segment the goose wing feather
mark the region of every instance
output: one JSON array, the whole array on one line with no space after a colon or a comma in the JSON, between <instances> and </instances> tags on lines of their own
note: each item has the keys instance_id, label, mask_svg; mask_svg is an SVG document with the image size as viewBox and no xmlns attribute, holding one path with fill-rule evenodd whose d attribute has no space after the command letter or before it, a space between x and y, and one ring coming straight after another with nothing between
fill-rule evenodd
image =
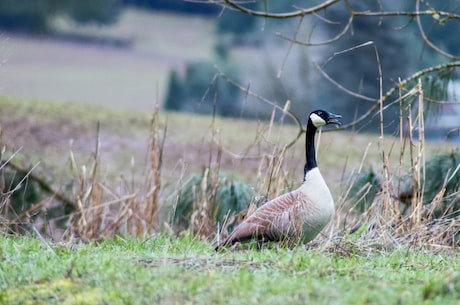
<instances>
[{"instance_id":1,"label":"goose wing feather","mask_svg":"<svg viewBox=\"0 0 460 305\"><path fill-rule=\"evenodd\" d=\"M296 190L280 196L266 203L260 207L245 220L237 226L231 234L218 248L227 245L256 238L260 241L277 241L298 235L300 235L302 224L300 214L305 203L306 199L300 191Z\"/></svg>"}]
</instances>

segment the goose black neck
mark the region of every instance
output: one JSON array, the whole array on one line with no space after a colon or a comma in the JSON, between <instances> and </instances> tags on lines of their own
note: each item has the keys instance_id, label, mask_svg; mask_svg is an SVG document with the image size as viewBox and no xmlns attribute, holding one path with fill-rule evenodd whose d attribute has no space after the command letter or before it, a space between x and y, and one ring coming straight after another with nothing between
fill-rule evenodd
<instances>
[{"instance_id":1,"label":"goose black neck","mask_svg":"<svg viewBox=\"0 0 460 305\"><path fill-rule=\"evenodd\" d=\"M315 143L314 145L315 136L317 128L313 125L312 121L309 119L307 124L305 149L306 153L306 163L304 169L304 179L308 171L317 167L315 149Z\"/></svg>"}]
</instances>

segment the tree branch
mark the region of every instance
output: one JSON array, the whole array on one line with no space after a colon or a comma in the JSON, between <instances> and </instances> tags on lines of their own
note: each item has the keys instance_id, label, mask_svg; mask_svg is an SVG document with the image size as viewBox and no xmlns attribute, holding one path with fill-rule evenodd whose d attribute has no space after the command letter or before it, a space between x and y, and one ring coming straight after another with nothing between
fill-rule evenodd
<instances>
[{"instance_id":1,"label":"tree branch","mask_svg":"<svg viewBox=\"0 0 460 305\"><path fill-rule=\"evenodd\" d=\"M450 19L455 19L460 20L460 15L442 11L426 10L422 11L409 12L405 11L381 11L377 12L363 11L353 11L353 16L366 17L399 17L397 16L406 17L410 17L431 16L436 15Z\"/></svg>"},{"instance_id":2,"label":"tree branch","mask_svg":"<svg viewBox=\"0 0 460 305\"><path fill-rule=\"evenodd\" d=\"M353 14L351 14L349 19L347 23L341 32L334 37L328 40L323 41L315 43L309 42L303 42L298 40L294 37L295 38L290 38L279 33L275 34L278 36L293 43L303 46L320 46L330 44L337 41L347 33L351 27L353 22Z\"/></svg>"},{"instance_id":3,"label":"tree branch","mask_svg":"<svg viewBox=\"0 0 460 305\"><path fill-rule=\"evenodd\" d=\"M358 118L352 122L348 124L341 125L338 129L347 129L353 127L367 119L372 116L379 106L379 99L375 98L371 98L352 91L344 87L338 83L325 73L316 62L315 65L319 71L323 74L323 76L339 89L352 96L361 99L372 102L375 102L368 111ZM410 82L416 80L425 75L438 71L446 70L458 67L460 67L460 60L453 62L449 63L427 68L419 71L404 79L398 83L390 89L382 96L381 101L382 103L389 99L398 89L403 88ZM430 102L432 102L428 99L424 99ZM408 96L406 94L404 97Z\"/></svg>"},{"instance_id":4,"label":"tree branch","mask_svg":"<svg viewBox=\"0 0 460 305\"><path fill-rule=\"evenodd\" d=\"M206 1L195 1L198 2L206 2L212 4L217 4L231 8L250 15L268 18L283 19L304 16L314 14L322 11L340 1L341 0L332 0L326 1L316 6L306 9L295 7L297 9L290 12L282 13L272 13L264 11L258 11L249 9L233 0L225 0L217 1L210 0ZM369 11L352 11L353 16L368 17L396 17L400 16L411 17L413 18L419 16L432 16L436 15L443 18L460 20L460 15L449 12L433 10L425 10L421 11L417 10L415 11L375 11L377 12Z\"/></svg>"},{"instance_id":5,"label":"tree branch","mask_svg":"<svg viewBox=\"0 0 460 305\"><path fill-rule=\"evenodd\" d=\"M322 3L316 6L305 9L298 9L294 11L286 13L272 13L261 11L252 10L245 7L232 0L223 0L226 6L230 7L237 10L247 14L260 17L280 19L285 19L290 18L299 17L312 14L321 11L334 4L341 0L329 0Z\"/></svg>"},{"instance_id":6,"label":"tree branch","mask_svg":"<svg viewBox=\"0 0 460 305\"><path fill-rule=\"evenodd\" d=\"M443 50L438 47L433 43L430 40L425 33L421 22L420 15L417 15L416 18L417 23L420 34L424 42L431 48L436 52L452 60L459 60L460 58L460 57L451 54ZM416 0L416 8L417 12L419 10L420 0ZM435 12L435 13L439 14L436 12Z\"/></svg>"}]
</instances>

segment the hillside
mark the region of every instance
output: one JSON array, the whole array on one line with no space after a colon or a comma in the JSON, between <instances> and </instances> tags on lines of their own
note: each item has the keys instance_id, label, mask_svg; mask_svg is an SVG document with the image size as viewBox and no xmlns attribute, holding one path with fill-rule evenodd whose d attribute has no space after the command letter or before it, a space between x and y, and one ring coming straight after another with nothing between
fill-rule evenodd
<instances>
[{"instance_id":1,"label":"hillside","mask_svg":"<svg viewBox=\"0 0 460 305\"><path fill-rule=\"evenodd\" d=\"M212 54L213 42L213 24L212 20L175 14L152 12L135 9L125 9L117 23L111 27L88 26L78 26L65 19L55 19L54 24L54 35L46 36L28 36L6 32L0 33L0 93L30 98L37 98L68 102L79 102L123 108L129 108L146 111L152 108L155 102L162 101L167 85L169 70L174 69L182 70L187 61L207 58Z\"/></svg>"}]
</instances>

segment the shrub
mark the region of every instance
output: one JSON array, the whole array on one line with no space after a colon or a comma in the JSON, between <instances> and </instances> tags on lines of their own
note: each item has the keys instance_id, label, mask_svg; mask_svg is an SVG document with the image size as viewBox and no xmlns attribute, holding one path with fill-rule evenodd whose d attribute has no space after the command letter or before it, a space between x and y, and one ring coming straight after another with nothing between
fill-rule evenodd
<instances>
[{"instance_id":1,"label":"shrub","mask_svg":"<svg viewBox=\"0 0 460 305\"><path fill-rule=\"evenodd\" d=\"M458 199L458 193L460 189L460 150L456 150L434 156L434 157L427 160L425 168L425 181L424 204L432 203L441 191L443 191L441 203L438 207L436 213L439 216L454 211L459 212L460 206L460 202Z\"/></svg>"},{"instance_id":2,"label":"shrub","mask_svg":"<svg viewBox=\"0 0 460 305\"><path fill-rule=\"evenodd\" d=\"M241 212L247 209L251 200L251 191L249 186L237 180L229 178L223 174L214 177L208 169L202 174L197 174L192 176L185 184L180 192L175 210L173 216L173 223L178 230L194 229L194 231L199 231L204 229L196 226L207 226L207 230L212 232L217 224L224 224L229 231L231 229L236 215ZM196 220L200 220L198 224Z\"/></svg>"},{"instance_id":3,"label":"shrub","mask_svg":"<svg viewBox=\"0 0 460 305\"><path fill-rule=\"evenodd\" d=\"M460 205L459 195L460 185L460 151L456 150L437 155L429 159L425 163L425 180L421 182L424 187L423 192L423 205L434 204L433 209L433 216L440 217L445 215L454 216L459 213ZM361 171L353 180L347 198L352 201L358 208L362 212L366 211L372 204L378 193L381 192L381 186L382 180L380 174L372 169ZM410 205L412 198L412 192L408 187L404 187L399 190L398 199L406 206ZM406 186L410 185L410 181L402 181L402 185ZM391 193L395 194L398 192L394 189Z\"/></svg>"},{"instance_id":4,"label":"shrub","mask_svg":"<svg viewBox=\"0 0 460 305\"><path fill-rule=\"evenodd\" d=\"M367 210L373 202L375 198L377 193L381 191L381 175L371 168L370 169L362 171L355 176L348 195L348 199L356 202L356 206L361 213Z\"/></svg>"},{"instance_id":5,"label":"shrub","mask_svg":"<svg viewBox=\"0 0 460 305\"><path fill-rule=\"evenodd\" d=\"M8 207L4 206L2 210L6 210L8 219L13 219L20 214L26 211L34 204L40 201L41 197L41 189L35 181L30 181L26 175L10 171L6 171L2 173L2 183L0 183L0 190L4 198L3 203L8 205Z\"/></svg>"}]
</instances>

